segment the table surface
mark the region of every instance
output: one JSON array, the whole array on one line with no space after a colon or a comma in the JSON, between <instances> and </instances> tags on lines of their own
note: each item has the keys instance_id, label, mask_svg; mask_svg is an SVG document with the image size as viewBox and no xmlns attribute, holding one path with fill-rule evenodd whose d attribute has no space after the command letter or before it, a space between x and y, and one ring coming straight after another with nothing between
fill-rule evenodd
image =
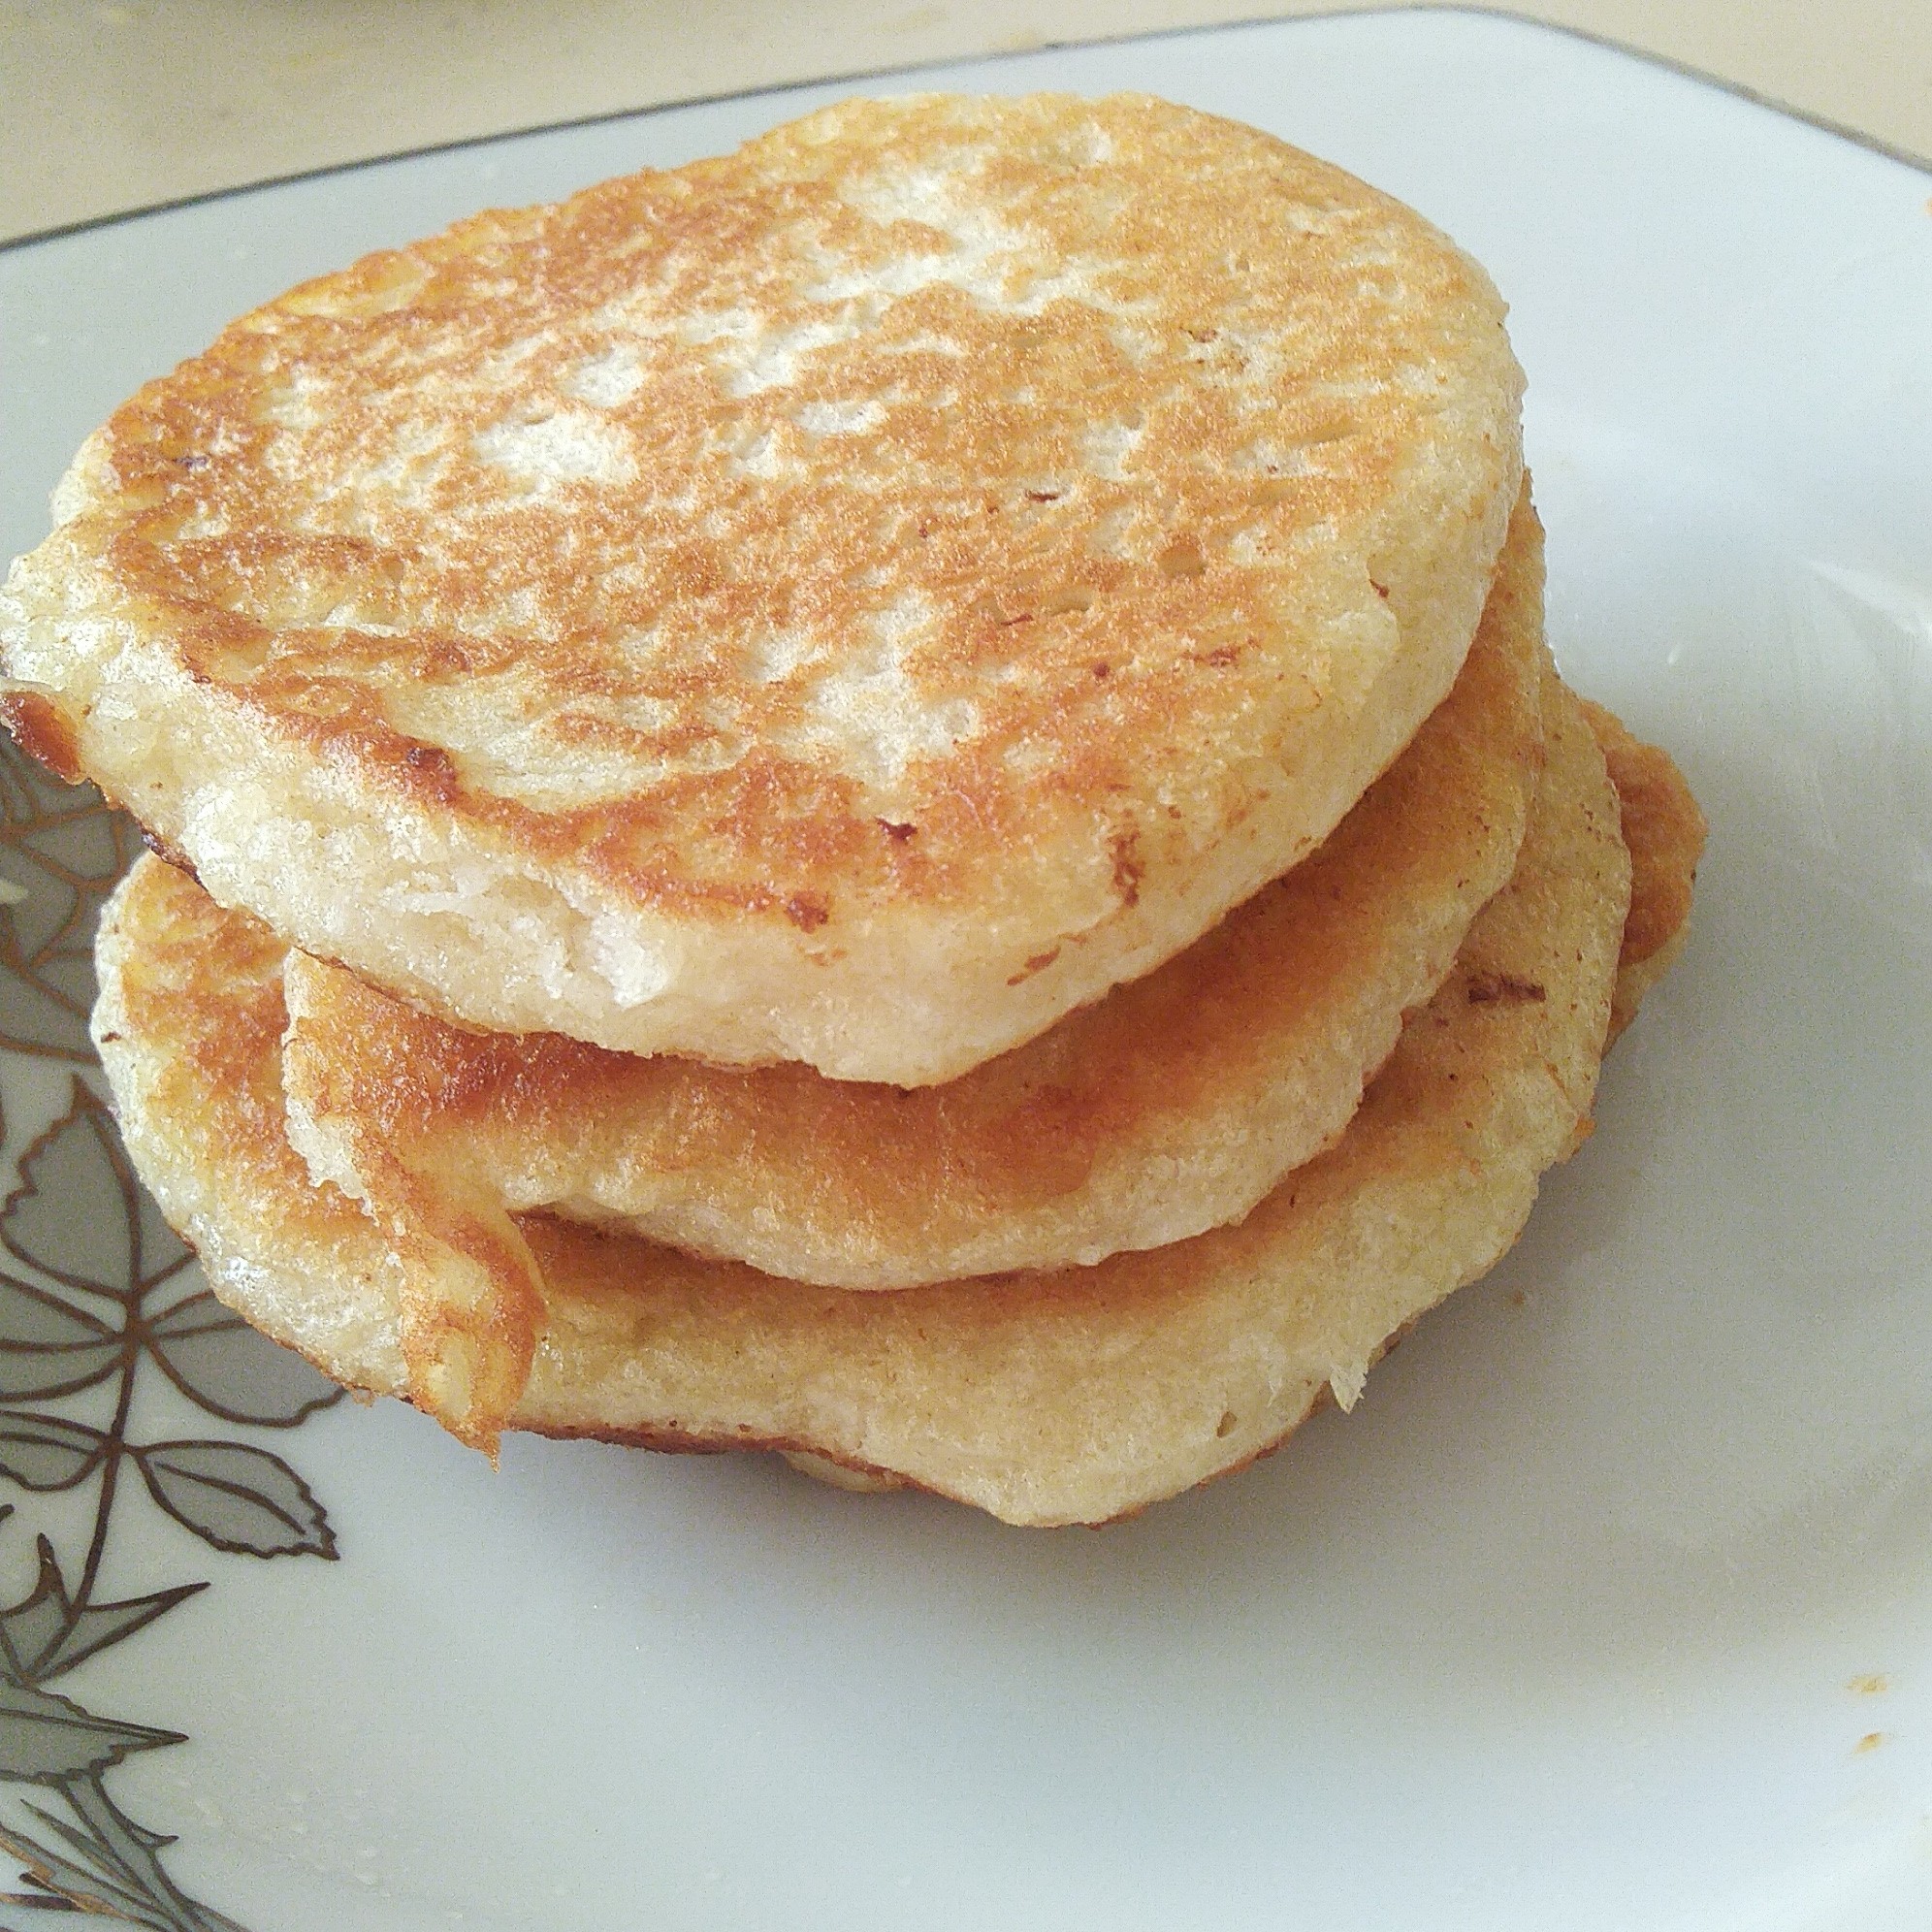
<instances>
[{"instance_id":1,"label":"table surface","mask_svg":"<svg viewBox=\"0 0 1932 1932\"><path fill-rule=\"evenodd\" d=\"M1387 0L825 0L809 10L772 0L321 0L296 7L276 0L0 0L0 113L9 131L7 167L0 171L0 242L239 185L493 134L790 82L895 70L973 54L1151 33L1247 18L1367 10ZM1923 164L1932 162L1932 7L1919 0L1540 0L1513 11L1641 51L1719 80Z\"/></svg>"}]
</instances>

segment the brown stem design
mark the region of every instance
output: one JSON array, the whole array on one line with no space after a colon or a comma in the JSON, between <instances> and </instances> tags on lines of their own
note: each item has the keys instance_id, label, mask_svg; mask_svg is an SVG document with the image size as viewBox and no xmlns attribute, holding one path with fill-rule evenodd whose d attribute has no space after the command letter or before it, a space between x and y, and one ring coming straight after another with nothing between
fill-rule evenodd
<instances>
[{"instance_id":1,"label":"brown stem design","mask_svg":"<svg viewBox=\"0 0 1932 1932\"><path fill-rule=\"evenodd\" d=\"M91 1598L105 1551L110 1520L117 1487L118 1472L125 1450L125 1433L131 1411L135 1381L141 1353L139 1337L131 1323L124 1333L119 1393L102 1462L93 1532L81 1574L69 1605L63 1625L62 1637L73 1632Z\"/></svg>"}]
</instances>

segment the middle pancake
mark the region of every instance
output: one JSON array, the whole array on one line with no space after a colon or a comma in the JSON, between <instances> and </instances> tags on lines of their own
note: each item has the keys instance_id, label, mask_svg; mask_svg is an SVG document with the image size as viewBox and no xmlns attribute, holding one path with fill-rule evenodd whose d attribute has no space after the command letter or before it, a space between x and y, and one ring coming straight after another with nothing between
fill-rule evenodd
<instances>
[{"instance_id":1,"label":"middle pancake","mask_svg":"<svg viewBox=\"0 0 1932 1932\"><path fill-rule=\"evenodd\" d=\"M289 1022L283 1056L290 1138L315 1174L358 1199L409 1202L413 1236L465 1254L474 1232L509 1236L508 1214L541 1208L808 1283L850 1289L892 1289L1013 1270L1057 1268L1176 1241L1242 1217L1280 1178L1340 1134L1410 1011L1441 983L1477 911L1512 875L1542 763L1542 534L1526 497L1517 507L1481 624L1458 685L1317 852L1164 966L952 1081L919 1090L831 1079L798 1064L741 1069L626 1055L555 1036L473 1034L422 1014L333 966L291 951L284 974Z\"/></svg>"}]
</instances>

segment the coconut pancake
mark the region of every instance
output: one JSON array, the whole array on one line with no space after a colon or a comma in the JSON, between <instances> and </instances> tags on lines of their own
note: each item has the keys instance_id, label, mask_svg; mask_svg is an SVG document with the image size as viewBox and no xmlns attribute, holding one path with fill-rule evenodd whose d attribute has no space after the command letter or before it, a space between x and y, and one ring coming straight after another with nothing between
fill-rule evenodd
<instances>
[{"instance_id":1,"label":"coconut pancake","mask_svg":"<svg viewBox=\"0 0 1932 1932\"><path fill-rule=\"evenodd\" d=\"M14 571L0 610L12 726L48 763L96 779L225 904L254 912L290 941L459 1022L739 1064L798 1060L838 1078L920 1084L950 1079L1172 955L1317 846L1448 691L1470 641L1520 481L1519 374L1488 277L1414 212L1268 135L1145 97L848 101L716 159L607 182L555 206L487 213L290 292L130 401L86 443L55 498L55 532Z\"/></svg>"},{"instance_id":2,"label":"coconut pancake","mask_svg":"<svg viewBox=\"0 0 1932 1932\"><path fill-rule=\"evenodd\" d=\"M1629 895L1630 867L1602 757L1575 702L1551 679L1548 765L1515 876L1477 918L1451 976L1410 1022L1340 1142L1295 1173L1240 1225L1086 1268L865 1296L814 1288L533 1214L517 1223L546 1288L526 1334L528 1379L511 1368L472 1394L453 1387L446 1310L369 1216L333 1187L315 1185L285 1138L279 1075L281 942L255 920L219 910L186 876L145 860L113 902L103 927L97 1036L135 1160L170 1218L197 1244L215 1289L250 1319L352 1386L407 1396L475 1434L484 1402L510 1391L509 1427L674 1448L780 1448L958 1497L1015 1524L1111 1519L1251 1460L1278 1443L1332 1389L1346 1406L1389 1339L1508 1247L1530 1208L1540 1173L1586 1133ZM472 1368L509 1357L527 1277L511 1270L467 1313Z\"/></svg>"},{"instance_id":3,"label":"coconut pancake","mask_svg":"<svg viewBox=\"0 0 1932 1932\"><path fill-rule=\"evenodd\" d=\"M1612 712L1591 700L1582 700L1585 714L1600 745L1619 801L1624 837L1633 853L1646 855L1634 872L1632 903L1626 923L1609 1036L1613 1042L1630 1023L1644 995L1679 957L1688 939L1690 912L1696 872L1708 835L1708 822L1689 787L1668 754L1636 738Z\"/></svg>"},{"instance_id":4,"label":"coconut pancake","mask_svg":"<svg viewBox=\"0 0 1932 1932\"><path fill-rule=\"evenodd\" d=\"M1541 538L1526 495L1470 654L1451 694L1320 850L1163 967L945 1086L912 1090L830 1080L803 1066L724 1070L679 1058L641 1059L548 1035L482 1035L426 1016L338 968L292 950L283 973L290 1023L281 1057L291 1138L315 1174L361 1200L407 1199L411 1229L462 1269L479 1198L495 1242L511 1239L507 1213L541 1208L821 1285L881 1290L1009 1270L1094 1263L1119 1249L1160 1246L1242 1216L1279 1178L1339 1134L1409 1011L1435 991L1478 909L1512 873L1541 762Z\"/></svg>"}]
</instances>

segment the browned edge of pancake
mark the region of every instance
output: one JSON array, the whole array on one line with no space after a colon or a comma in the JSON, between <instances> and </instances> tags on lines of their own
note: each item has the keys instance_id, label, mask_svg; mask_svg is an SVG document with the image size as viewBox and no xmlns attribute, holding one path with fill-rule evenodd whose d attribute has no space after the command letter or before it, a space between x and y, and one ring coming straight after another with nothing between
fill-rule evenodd
<instances>
[{"instance_id":1,"label":"browned edge of pancake","mask_svg":"<svg viewBox=\"0 0 1932 1932\"><path fill-rule=\"evenodd\" d=\"M1708 837L1709 822L1670 754L1634 736L1613 712L1588 698L1579 701L1603 753L1620 804L1625 839L1635 860L1631 908L1626 918L1612 1011L1610 1041L1614 1042L1633 1020L1643 997L1680 956L1686 943L1696 873Z\"/></svg>"}]
</instances>

